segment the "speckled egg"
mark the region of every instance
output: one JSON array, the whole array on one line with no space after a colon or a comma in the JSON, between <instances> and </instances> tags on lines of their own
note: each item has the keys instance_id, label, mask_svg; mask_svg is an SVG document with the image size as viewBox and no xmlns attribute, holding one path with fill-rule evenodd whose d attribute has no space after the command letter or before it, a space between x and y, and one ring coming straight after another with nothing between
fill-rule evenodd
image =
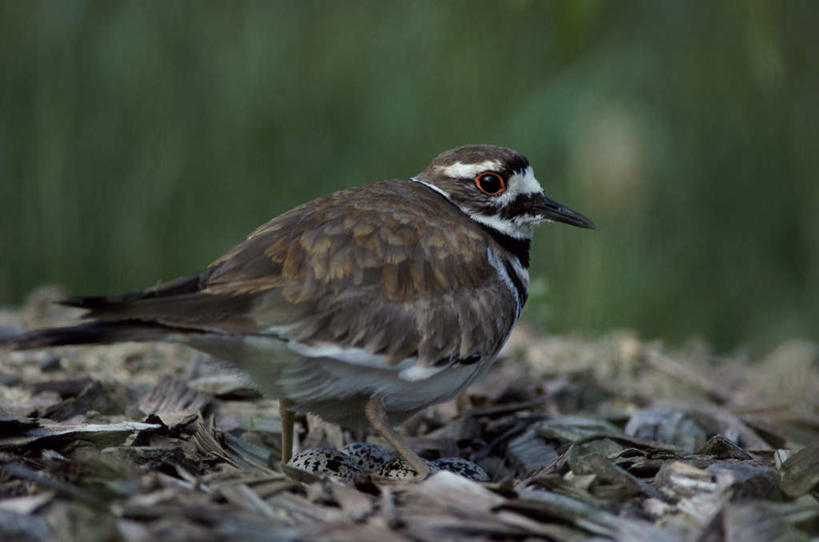
<instances>
[{"instance_id":1,"label":"speckled egg","mask_svg":"<svg viewBox=\"0 0 819 542\"><path fill-rule=\"evenodd\" d=\"M415 481L419 480L418 474L403 458L393 458L385 463L378 473L378 477L389 480L404 481ZM429 467L431 474L442 470L434 463L424 459L425 464Z\"/></svg>"},{"instance_id":2,"label":"speckled egg","mask_svg":"<svg viewBox=\"0 0 819 542\"><path fill-rule=\"evenodd\" d=\"M326 448L310 448L295 455L287 464L292 467L315 475L332 477L342 481L350 481L364 473L356 462L348 455L337 450Z\"/></svg>"},{"instance_id":3,"label":"speckled egg","mask_svg":"<svg viewBox=\"0 0 819 542\"><path fill-rule=\"evenodd\" d=\"M464 459L456 457L448 457L435 460L434 463L440 470L447 470L463 476L474 481L489 481L489 476L483 468L474 462Z\"/></svg>"},{"instance_id":4,"label":"speckled egg","mask_svg":"<svg viewBox=\"0 0 819 542\"><path fill-rule=\"evenodd\" d=\"M341 451L353 459L364 472L369 473L378 473L385 463L393 458L392 454L382 447L377 445L365 442L354 442L343 447Z\"/></svg>"}]
</instances>

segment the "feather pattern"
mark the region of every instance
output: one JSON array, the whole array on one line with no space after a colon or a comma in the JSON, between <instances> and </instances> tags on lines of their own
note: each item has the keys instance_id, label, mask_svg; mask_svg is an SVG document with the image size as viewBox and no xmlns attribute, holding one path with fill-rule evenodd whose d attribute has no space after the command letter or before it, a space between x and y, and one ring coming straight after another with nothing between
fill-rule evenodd
<instances>
[{"instance_id":1,"label":"feather pattern","mask_svg":"<svg viewBox=\"0 0 819 542\"><path fill-rule=\"evenodd\" d=\"M91 309L87 317L98 319L129 319L158 322L168 326L227 333L270 334L305 345L329 344L358 349L382 357L388 366L412 357L422 366L429 366L439 360L465 358L478 352L483 357L495 357L516 318L516 302L487 258L487 247L497 243L480 226L470 223L454 205L442 205L440 196L424 186L405 180L392 180L335 193L304 204L264 224L201 273L120 298L76 300L70 304Z\"/></svg>"}]
</instances>

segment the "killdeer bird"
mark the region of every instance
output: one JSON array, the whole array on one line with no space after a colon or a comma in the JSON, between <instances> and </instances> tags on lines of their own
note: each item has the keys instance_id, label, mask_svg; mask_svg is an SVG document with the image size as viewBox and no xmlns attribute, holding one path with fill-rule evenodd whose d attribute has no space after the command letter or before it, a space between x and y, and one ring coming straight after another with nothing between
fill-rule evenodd
<instances>
[{"instance_id":1,"label":"killdeer bird","mask_svg":"<svg viewBox=\"0 0 819 542\"><path fill-rule=\"evenodd\" d=\"M337 192L301 205L264 224L200 272L147 289L120 295L69 299L63 304L86 309L89 322L70 327L35 330L4 341L14 349L133 341L166 341L182 343L226 361L245 371L263 392L281 400L283 464L291 457L294 413L309 412L346 427L360 428L368 423L421 475L428 471L422 461L404 442L392 426L428 406L451 399L489 369L516 323L527 298L530 240L535 226L551 220L585 228L595 227L586 217L546 197L526 158L509 148L487 145L468 145L444 152L414 178L389 180Z\"/></svg>"}]
</instances>

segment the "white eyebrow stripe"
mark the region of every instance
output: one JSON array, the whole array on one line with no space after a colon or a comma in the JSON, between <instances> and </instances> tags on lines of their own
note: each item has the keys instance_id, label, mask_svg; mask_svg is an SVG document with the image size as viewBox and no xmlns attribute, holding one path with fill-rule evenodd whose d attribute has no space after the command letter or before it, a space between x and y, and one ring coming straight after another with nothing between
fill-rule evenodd
<instances>
[{"instance_id":1,"label":"white eyebrow stripe","mask_svg":"<svg viewBox=\"0 0 819 542\"><path fill-rule=\"evenodd\" d=\"M486 171L496 171L501 169L502 164L495 160L488 160L478 163L470 163L466 164L461 162L457 162L448 166L439 168L439 172L446 176L456 178L470 178L475 176L479 173Z\"/></svg>"}]
</instances>

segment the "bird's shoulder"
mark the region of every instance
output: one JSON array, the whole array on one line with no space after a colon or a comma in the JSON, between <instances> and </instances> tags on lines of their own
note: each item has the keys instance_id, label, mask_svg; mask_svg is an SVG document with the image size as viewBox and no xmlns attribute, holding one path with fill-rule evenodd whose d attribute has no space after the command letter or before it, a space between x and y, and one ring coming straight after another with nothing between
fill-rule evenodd
<instances>
[{"instance_id":1,"label":"bird's shoulder","mask_svg":"<svg viewBox=\"0 0 819 542\"><path fill-rule=\"evenodd\" d=\"M202 291L219 294L243 294L283 288L286 299L295 302L314 295L337 295L348 288L380 285L380 295L395 299L432 291L450 291L480 284L492 270L486 262L486 247L491 241L488 235L457 208L430 188L408 179L395 179L335 192L299 206L263 224L208 267Z\"/></svg>"}]
</instances>

